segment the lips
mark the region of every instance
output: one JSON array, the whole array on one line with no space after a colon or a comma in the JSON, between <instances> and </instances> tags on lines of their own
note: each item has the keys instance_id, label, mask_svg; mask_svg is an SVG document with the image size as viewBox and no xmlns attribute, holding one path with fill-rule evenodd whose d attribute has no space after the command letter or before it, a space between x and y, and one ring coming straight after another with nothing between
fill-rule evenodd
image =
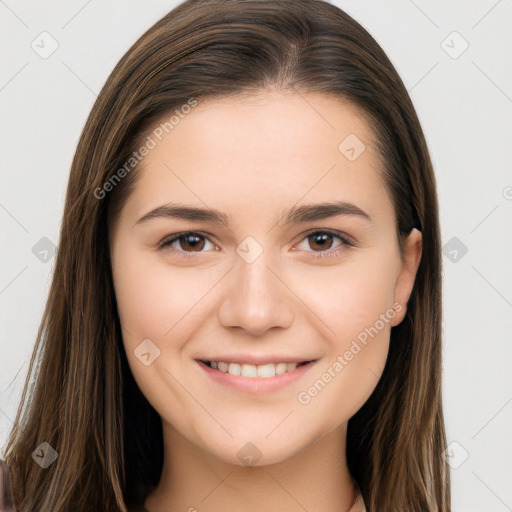
<instances>
[{"instance_id":1,"label":"lips","mask_svg":"<svg viewBox=\"0 0 512 512\"><path fill-rule=\"evenodd\" d=\"M290 363L282 361L279 363L268 363L261 365L254 365L246 363L242 363L219 361L208 362L208 360L198 359L196 363L203 373L210 381L222 386L238 392L260 394L260 395L281 390L304 378L313 368L318 360L304 360ZM279 374L283 369L282 364L286 365L286 372ZM278 370L277 374L273 374L272 367ZM217 363L217 368L212 367L213 363Z\"/></svg>"}]
</instances>

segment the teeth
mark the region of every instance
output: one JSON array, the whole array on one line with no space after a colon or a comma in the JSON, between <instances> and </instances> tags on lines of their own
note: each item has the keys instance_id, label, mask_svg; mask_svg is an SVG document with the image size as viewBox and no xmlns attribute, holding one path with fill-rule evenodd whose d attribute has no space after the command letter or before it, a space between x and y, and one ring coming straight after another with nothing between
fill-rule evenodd
<instances>
[{"instance_id":1,"label":"teeth","mask_svg":"<svg viewBox=\"0 0 512 512\"><path fill-rule=\"evenodd\" d=\"M268 363L270 364L262 365L257 367L257 376L260 378L267 378L275 376L275 365L272 363Z\"/></svg>"},{"instance_id":2,"label":"teeth","mask_svg":"<svg viewBox=\"0 0 512 512\"><path fill-rule=\"evenodd\" d=\"M271 363L263 365L240 364L236 363L229 363L218 361L220 362L209 362L210 366L219 370L225 373L229 373L232 375L241 376L251 378L269 378L289 372L293 371L298 367L297 363Z\"/></svg>"},{"instance_id":3,"label":"teeth","mask_svg":"<svg viewBox=\"0 0 512 512\"><path fill-rule=\"evenodd\" d=\"M252 378L257 377L257 367L253 365L245 364L244 363L241 367L241 375L245 377L250 377ZM230 364L229 367L233 366L233 364ZM229 374L229 370L228 368L228 372Z\"/></svg>"},{"instance_id":4,"label":"teeth","mask_svg":"<svg viewBox=\"0 0 512 512\"><path fill-rule=\"evenodd\" d=\"M287 370L287 363L277 363L279 364L275 365L275 374L278 375L284 374Z\"/></svg>"},{"instance_id":5,"label":"teeth","mask_svg":"<svg viewBox=\"0 0 512 512\"><path fill-rule=\"evenodd\" d=\"M240 365L235 363L230 363L227 370L230 374L235 375L240 375L241 373L241 367Z\"/></svg>"}]
</instances>

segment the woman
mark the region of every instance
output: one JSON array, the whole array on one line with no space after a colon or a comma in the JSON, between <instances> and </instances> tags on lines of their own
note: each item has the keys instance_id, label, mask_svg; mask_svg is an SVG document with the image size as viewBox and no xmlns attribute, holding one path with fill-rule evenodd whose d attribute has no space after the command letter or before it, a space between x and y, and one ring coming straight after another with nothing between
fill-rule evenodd
<instances>
[{"instance_id":1,"label":"woman","mask_svg":"<svg viewBox=\"0 0 512 512\"><path fill-rule=\"evenodd\" d=\"M5 451L18 511L237 510L310 510L444 512L450 511L449 471L441 455L446 447L441 391L441 267L438 210L434 175L422 130L405 87L388 58L367 31L337 7L319 0L269 1L188 0L150 28L121 59L99 95L82 134L71 169L54 276L15 425Z\"/></svg>"}]
</instances>

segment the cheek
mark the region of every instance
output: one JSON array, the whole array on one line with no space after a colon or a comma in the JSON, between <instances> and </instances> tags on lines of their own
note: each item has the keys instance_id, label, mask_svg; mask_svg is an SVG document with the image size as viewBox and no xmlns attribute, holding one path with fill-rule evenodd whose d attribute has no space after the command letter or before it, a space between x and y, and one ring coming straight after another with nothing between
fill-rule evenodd
<instances>
[{"instance_id":1,"label":"cheek","mask_svg":"<svg viewBox=\"0 0 512 512\"><path fill-rule=\"evenodd\" d=\"M388 354L391 322L399 310L393 301L394 279L396 264L395 258L387 258L381 253L379 257L357 260L353 264L330 268L324 275L316 274L315 285L304 288L298 294L308 298L306 302L311 310L310 320L323 332L328 343L327 356L309 380L309 387L303 389L302 394L297 397L298 402L310 408L310 413L330 418L333 428L341 418L345 420L352 416L367 400L375 388L384 368ZM337 404L337 414L332 414L333 404Z\"/></svg>"},{"instance_id":2,"label":"cheek","mask_svg":"<svg viewBox=\"0 0 512 512\"><path fill-rule=\"evenodd\" d=\"M187 287L188 278L181 272L167 273L163 265L157 263L144 252L118 249L122 257L115 260L113 275L118 312L122 328L123 343L132 374L138 386L145 397L157 411L181 411L184 421L189 417L186 412L189 405L178 386L166 370L172 366L169 361L173 360L175 365L179 365L179 350L191 328L191 321L187 313L198 300L198 292ZM179 329L172 329L177 325Z\"/></svg>"},{"instance_id":3,"label":"cheek","mask_svg":"<svg viewBox=\"0 0 512 512\"><path fill-rule=\"evenodd\" d=\"M359 258L338 266L332 266L317 270L311 277L295 279L294 287L298 296L303 297L307 307L304 311L309 311L310 321L323 326L322 331L333 343L342 345L346 341L356 337L359 333L372 326L380 319L380 315L392 308L393 302L396 267L395 260L384 253L380 253ZM389 332L390 326L387 321L385 331Z\"/></svg>"},{"instance_id":4,"label":"cheek","mask_svg":"<svg viewBox=\"0 0 512 512\"><path fill-rule=\"evenodd\" d=\"M142 259L138 260L128 256L119 264L114 272L114 278L116 297L120 321L123 328L123 335L125 339L129 339L130 343L147 338L153 339L160 335L165 328L169 329L172 318L166 318L162 313L165 302L169 300L165 291L165 284L157 279L156 270L146 265Z\"/></svg>"},{"instance_id":5,"label":"cheek","mask_svg":"<svg viewBox=\"0 0 512 512\"><path fill-rule=\"evenodd\" d=\"M150 258L142 252L125 253L121 261L119 261L113 274L114 278L116 297L121 324L131 342L148 338L156 340L160 343L168 336L172 336L172 329L190 311L201 295L202 285L195 279L193 287L191 284L191 275L185 270L181 272L169 272L169 268L161 263L155 263L154 258Z\"/></svg>"}]
</instances>

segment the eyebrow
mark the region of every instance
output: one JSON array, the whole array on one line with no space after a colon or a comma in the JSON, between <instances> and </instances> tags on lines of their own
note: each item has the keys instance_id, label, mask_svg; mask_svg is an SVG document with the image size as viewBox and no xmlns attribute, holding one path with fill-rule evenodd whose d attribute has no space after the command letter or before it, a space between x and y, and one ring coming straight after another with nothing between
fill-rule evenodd
<instances>
[{"instance_id":1,"label":"eyebrow","mask_svg":"<svg viewBox=\"0 0 512 512\"><path fill-rule=\"evenodd\" d=\"M356 216L372 222L373 221L370 215L356 205L346 202L339 201L305 205L294 207L285 212L284 223L286 225L304 223L319 220L341 215ZM228 227L232 224L232 220L230 216L217 210L194 207L178 204L167 204L158 207L152 210L139 219L135 224L136 225L158 218L172 218L191 221L207 222Z\"/></svg>"}]
</instances>

